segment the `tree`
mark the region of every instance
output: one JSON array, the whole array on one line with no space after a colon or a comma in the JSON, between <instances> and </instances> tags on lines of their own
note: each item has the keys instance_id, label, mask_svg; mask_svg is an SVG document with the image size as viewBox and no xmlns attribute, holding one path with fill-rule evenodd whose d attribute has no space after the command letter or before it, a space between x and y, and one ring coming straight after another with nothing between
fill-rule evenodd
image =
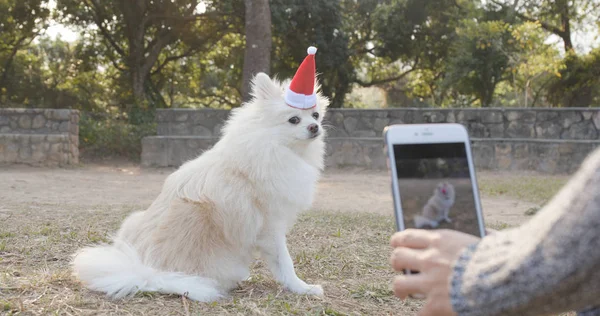
<instances>
[{"instance_id":1,"label":"tree","mask_svg":"<svg viewBox=\"0 0 600 316\"><path fill-rule=\"evenodd\" d=\"M2 96L0 103L4 106L9 106L20 105L29 106L33 105L38 106L44 106L45 92L45 78L42 71L43 61L40 57L30 46L25 49L20 49L12 58L10 67L5 71L6 75L9 80L6 80L2 88Z\"/></svg>"},{"instance_id":2,"label":"tree","mask_svg":"<svg viewBox=\"0 0 600 316\"><path fill-rule=\"evenodd\" d=\"M168 107L207 107L228 109L241 105L241 95L240 90L242 74L242 67L244 60L244 34L231 33L226 35L206 53L193 55L168 64L161 72L153 75L153 83L163 96Z\"/></svg>"},{"instance_id":3,"label":"tree","mask_svg":"<svg viewBox=\"0 0 600 316\"><path fill-rule=\"evenodd\" d=\"M308 46L316 46L318 51L315 57L317 70L322 92L331 100L330 107L342 107L347 93L351 91L351 86L354 80L354 66L351 59L353 54L349 49L349 42L347 34L343 31L343 14L340 0L307 1L303 0L271 0L272 21L273 25L272 73L284 78L289 78L293 76L297 68L306 56Z\"/></svg>"},{"instance_id":4,"label":"tree","mask_svg":"<svg viewBox=\"0 0 600 316\"><path fill-rule=\"evenodd\" d=\"M261 72L270 73L270 62L272 42L271 21L271 13L269 4L269 0L245 0L245 48L243 72L242 83L242 100L247 102L250 98L250 81L257 73Z\"/></svg>"},{"instance_id":5,"label":"tree","mask_svg":"<svg viewBox=\"0 0 600 316\"><path fill-rule=\"evenodd\" d=\"M523 21L530 22L538 22L544 30L559 37L563 42L565 52L570 53L575 53L572 38L573 29L596 23L600 15L600 1L596 0L579 0L575 1L569 0L493 0L490 1L498 8L513 14Z\"/></svg>"},{"instance_id":6,"label":"tree","mask_svg":"<svg viewBox=\"0 0 600 316\"><path fill-rule=\"evenodd\" d=\"M0 95L6 94L7 80L8 80L11 67L18 52L27 48L32 41L44 30L47 25L47 21L50 13L43 0L0 0Z\"/></svg>"},{"instance_id":7,"label":"tree","mask_svg":"<svg viewBox=\"0 0 600 316\"><path fill-rule=\"evenodd\" d=\"M513 1L511 5L508 0L493 0L492 2L497 8L515 16L523 21L538 23L546 32L557 36L562 40L565 53L559 69L554 71L559 75L547 77L544 81L542 88L544 88L549 101L556 106L586 106L598 101L594 86L598 84L596 79L598 66L597 52L595 51L585 56L579 56L572 42L572 35L575 30L589 31L589 25L596 25L600 17L600 0L580 0L576 1L564 0L549 0L537 1L531 0Z\"/></svg>"},{"instance_id":8,"label":"tree","mask_svg":"<svg viewBox=\"0 0 600 316\"><path fill-rule=\"evenodd\" d=\"M443 105L449 90L442 87L442 82L446 72L446 68L452 45L457 39L456 29L460 26L461 19L471 18L480 14L477 1L465 0L433 0L429 1L413 0L378 1L370 19L374 34L370 36L373 48L368 52L374 56L370 61L369 71L366 80L358 83L364 86L370 82L378 84L389 82L387 88L400 89L409 96L425 100L436 105ZM406 86L399 88L396 84L400 80L409 82Z\"/></svg>"},{"instance_id":9,"label":"tree","mask_svg":"<svg viewBox=\"0 0 600 316\"><path fill-rule=\"evenodd\" d=\"M512 52L506 52L508 59L508 66L510 70L510 77L508 79L512 85L512 92L517 105L525 107L535 107L543 97L545 91L550 83L560 77L560 71L564 68L564 64L558 52L552 45L545 43L546 35L539 22L526 22L524 23L511 26L511 34L512 38L509 42L514 48Z\"/></svg>"},{"instance_id":10,"label":"tree","mask_svg":"<svg viewBox=\"0 0 600 316\"><path fill-rule=\"evenodd\" d=\"M85 48L81 41L70 43L57 39L51 39L45 36L40 36L36 41L16 54L8 74L11 79L6 82L6 92L3 97L3 102L17 104L51 108L70 108L93 112L106 112L109 105L114 99L113 90L108 79L110 72L106 70L99 70L99 59Z\"/></svg>"},{"instance_id":11,"label":"tree","mask_svg":"<svg viewBox=\"0 0 600 316\"><path fill-rule=\"evenodd\" d=\"M488 21L478 22L471 20L463 20L463 24L457 31L459 36L453 46L447 66L447 72L444 82L444 89L453 89L464 95L474 96L481 106L487 107L491 105L496 87L501 81L506 80L509 59L507 53L514 50L510 43L510 25L500 21Z\"/></svg>"},{"instance_id":12,"label":"tree","mask_svg":"<svg viewBox=\"0 0 600 316\"><path fill-rule=\"evenodd\" d=\"M83 39L73 43L64 42L60 38L53 40L43 36L34 48L44 62L44 75L46 86L46 102L48 106L56 108L61 107L68 107L78 109L86 112L105 113L114 101L112 82L108 79L110 75L115 73L115 70L108 68L103 60L94 55L92 51L87 50ZM98 67L104 65L106 67Z\"/></svg>"},{"instance_id":13,"label":"tree","mask_svg":"<svg viewBox=\"0 0 600 316\"><path fill-rule=\"evenodd\" d=\"M112 63L129 81L132 93L131 98L134 104L139 104L149 99L156 102L162 100L160 94L152 100L153 93L158 93L150 78L154 74L158 73L168 64L182 58L206 51L234 27L235 14L229 1L172 0L109 0L105 1L93 0L58 0L57 4L63 21L83 28L83 32L100 34L105 48L104 53L108 56ZM227 13L223 9L230 9Z\"/></svg>"},{"instance_id":14,"label":"tree","mask_svg":"<svg viewBox=\"0 0 600 316\"><path fill-rule=\"evenodd\" d=\"M596 48L586 56L579 56L571 55L566 58L564 67L560 70L560 76L553 79L548 86L548 96L549 100L553 105L561 107L575 107L600 106L600 91L598 88L600 85L600 78L598 75L600 72L600 49Z\"/></svg>"}]
</instances>

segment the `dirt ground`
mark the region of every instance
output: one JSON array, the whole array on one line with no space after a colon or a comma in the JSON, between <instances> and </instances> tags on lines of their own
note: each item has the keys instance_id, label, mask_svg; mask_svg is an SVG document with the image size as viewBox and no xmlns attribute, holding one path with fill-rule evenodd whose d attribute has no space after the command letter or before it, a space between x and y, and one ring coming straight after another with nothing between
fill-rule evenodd
<instances>
[{"instance_id":1,"label":"dirt ground","mask_svg":"<svg viewBox=\"0 0 600 316\"><path fill-rule=\"evenodd\" d=\"M126 205L144 207L150 204L160 191L163 181L174 169L167 168L155 169L146 169L132 164L106 165L93 164L70 169L48 168L38 168L23 166L0 166L0 220L24 203L48 207L52 209L68 206L91 207L95 206ZM390 190L390 180L387 172L358 170L328 170L320 182L313 209L319 211L366 212L393 216L393 208ZM538 204L505 196L488 196L482 195L482 204L486 225L518 225L529 218L523 213ZM477 176L484 178L498 175L481 172Z\"/></svg>"}]
</instances>

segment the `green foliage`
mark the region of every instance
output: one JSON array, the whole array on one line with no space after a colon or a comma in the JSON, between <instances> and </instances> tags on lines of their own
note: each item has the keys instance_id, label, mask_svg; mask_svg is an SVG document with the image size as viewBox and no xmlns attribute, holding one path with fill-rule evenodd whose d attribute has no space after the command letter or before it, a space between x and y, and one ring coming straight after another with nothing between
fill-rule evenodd
<instances>
[{"instance_id":1,"label":"green foliage","mask_svg":"<svg viewBox=\"0 0 600 316\"><path fill-rule=\"evenodd\" d=\"M364 106L356 96L348 96L354 86L385 88L390 103L414 106L487 106L499 104L513 106L583 106L598 103L594 91L596 64L594 54L586 56L572 52L563 57L556 48L545 43L549 34L558 35L566 44L570 39L572 30L582 30L600 15L596 0L569 1L498 0L483 2L475 0L327 0L323 1L271 0L273 30L272 73L284 78L290 78L306 54L305 50L308 45L318 45L317 63L323 92L333 100L333 107ZM187 0L166 1L144 0L77 1L59 0L54 14L39 0L0 0L0 71L0 102L4 104L49 107L69 107L97 113L107 113L114 107L133 123L147 120L143 116L159 107L201 107L230 108L239 106L244 49L244 2L240 0L207 1ZM35 43L29 44L48 24L50 17L80 31L80 39L73 44L41 37Z\"/></svg>"},{"instance_id":2,"label":"green foliage","mask_svg":"<svg viewBox=\"0 0 600 316\"><path fill-rule=\"evenodd\" d=\"M457 30L457 39L452 46L452 54L448 61L446 77L443 85L444 89L454 89L460 94L472 96L477 100L477 104L486 107L491 105L497 84L506 79L506 71L508 67L508 54L515 49L509 44L510 34L510 25L501 21L485 21L481 22L470 20L464 20Z\"/></svg>"},{"instance_id":3,"label":"green foliage","mask_svg":"<svg viewBox=\"0 0 600 316\"><path fill-rule=\"evenodd\" d=\"M457 1L463 5L458 7L455 0L434 0L430 1L410 0L394 0L382 3L376 7L373 13L373 29L377 35L374 54L379 57L387 57L394 61L400 59L406 62L419 58L418 63L430 68L438 64L440 58L444 58L454 38L455 29L462 18L466 18L470 11L469 7L473 4L467 1Z\"/></svg>"},{"instance_id":4,"label":"green foliage","mask_svg":"<svg viewBox=\"0 0 600 316\"><path fill-rule=\"evenodd\" d=\"M554 34L570 42L569 25L574 27L586 19L580 15L585 11L596 17L600 13L597 6L590 5L591 0L569 5L571 9L577 8L576 12L565 9L566 1L493 1L489 2L436 0L432 1L402 0L378 1L371 0L366 3L375 3L372 15L364 19L371 22L372 32L361 34L370 39L374 46L367 52L373 56L363 58L361 66L366 69L364 82L380 82L387 91L393 105L397 99L410 106L422 106L423 102L438 106L495 106L499 105L526 106L548 106L549 83L560 79L560 71L568 67L556 48L546 43L549 34ZM556 26L556 17L561 14L566 25Z\"/></svg>"},{"instance_id":5,"label":"green foliage","mask_svg":"<svg viewBox=\"0 0 600 316\"><path fill-rule=\"evenodd\" d=\"M596 0L580 0L576 1L564 0L523 0L519 1L507 0L494 0L489 2L491 8L499 8L507 14L516 18L522 22L537 22L543 27L545 31L558 37L562 40L565 52L573 52L575 48L572 42L572 36L575 31L595 31L590 26L595 25L600 17L600 3Z\"/></svg>"},{"instance_id":6,"label":"green foliage","mask_svg":"<svg viewBox=\"0 0 600 316\"><path fill-rule=\"evenodd\" d=\"M211 50L203 55L194 55L169 64L158 74L154 76L156 86L163 94L167 107L193 107L197 108L204 107L229 109L241 105L240 89L244 51L244 42L242 34L232 33L225 36L213 46Z\"/></svg>"},{"instance_id":7,"label":"green foliage","mask_svg":"<svg viewBox=\"0 0 600 316\"><path fill-rule=\"evenodd\" d=\"M45 79L42 73L41 68L43 63L40 56L35 55L31 49L17 52L12 59L10 68L5 71L8 80L3 84L0 102L4 105L19 104L26 106L37 105L38 101L44 98L45 83Z\"/></svg>"},{"instance_id":8,"label":"green foliage","mask_svg":"<svg viewBox=\"0 0 600 316\"><path fill-rule=\"evenodd\" d=\"M98 158L125 157L134 160L140 159L141 151L141 138L156 134L156 123L142 122L137 124L133 124L123 117L91 115L88 113L83 113L80 119L80 148L82 156L87 158L91 157Z\"/></svg>"},{"instance_id":9,"label":"green foliage","mask_svg":"<svg viewBox=\"0 0 600 316\"><path fill-rule=\"evenodd\" d=\"M526 107L531 106L535 106L542 102L545 104L546 100L544 89L551 80L560 78L560 70L564 68L564 63L557 50L550 45L545 43L545 34L539 22L527 22L517 25L511 26L511 32L512 38L507 41L517 49L508 54L510 72L508 80L510 81L510 88L503 90L496 89L496 94L502 99L501 104Z\"/></svg>"},{"instance_id":10,"label":"green foliage","mask_svg":"<svg viewBox=\"0 0 600 316\"><path fill-rule=\"evenodd\" d=\"M556 106L564 107L591 106L600 106L600 76L600 49L595 49L590 54L581 57L571 54L566 58L565 67L561 69L559 77L555 77L553 81L549 84L548 95L549 101Z\"/></svg>"},{"instance_id":11,"label":"green foliage","mask_svg":"<svg viewBox=\"0 0 600 316\"><path fill-rule=\"evenodd\" d=\"M47 20L49 16L49 11L42 0L0 0L0 101L5 102L11 101L10 95L15 85L11 74L15 71L14 68L15 59L20 58L20 61L26 62L27 56L18 56L22 50L27 48L33 39L44 30L47 25ZM34 86L40 85L36 78L21 78L26 81L29 79ZM21 69L19 71L25 71Z\"/></svg>"},{"instance_id":12,"label":"green foliage","mask_svg":"<svg viewBox=\"0 0 600 316\"><path fill-rule=\"evenodd\" d=\"M117 0L101 1L57 0L61 21L83 28L82 34L101 40L102 45L96 45L96 50L103 54L118 71L119 80L122 84L119 93L122 107L129 111L136 107L147 109L166 106L162 89L174 89L173 85L167 85L177 79L164 79L170 76L161 74L169 64L190 56L207 52L228 33L240 31L240 16L239 5L233 5L237 1L161 0L139 0L133 1Z\"/></svg>"},{"instance_id":13,"label":"green foliage","mask_svg":"<svg viewBox=\"0 0 600 316\"><path fill-rule=\"evenodd\" d=\"M306 49L312 44L319 49L316 55L316 62L323 93L331 99L331 107L342 107L345 96L351 90L354 74L354 69L350 59L349 42L348 37L342 28L342 8L339 0L308 1L302 0L271 0L270 4L272 13L273 37L272 73L284 78L291 78L306 55Z\"/></svg>"},{"instance_id":14,"label":"green foliage","mask_svg":"<svg viewBox=\"0 0 600 316\"><path fill-rule=\"evenodd\" d=\"M513 106L600 106L599 78L600 68L600 48L588 53L579 52L570 39L575 31L591 31L600 17L599 0L566 1L508 0L328 0L316 1L294 0L270 0L272 28L271 74L283 79L292 77L310 45L318 46L317 63L322 90L332 101L331 107L373 107L386 102L390 106L444 107ZM243 0L57 0L54 12L44 0L0 0L0 106L15 106L81 109L87 115L82 121L82 151L104 155L116 153L133 157L139 153L141 136L153 133L155 108L205 107L230 109L240 105L245 44L244 31L245 9ZM79 40L71 43L44 36L45 27L54 22L63 23L80 34ZM549 34L563 42L563 50L547 42Z\"/></svg>"},{"instance_id":15,"label":"green foliage","mask_svg":"<svg viewBox=\"0 0 600 316\"><path fill-rule=\"evenodd\" d=\"M522 1L494 0L490 6L490 10L497 9L509 17L508 22L516 25L515 21L526 22L524 31L531 37L533 45L522 51L519 57L522 66L515 70L514 83L514 94L522 93L520 104L538 106L540 100L543 106L592 106L597 104L597 98L591 88L594 84L598 72L593 51L585 56L579 55L572 39L575 32L587 32L588 36L598 32L598 26L597 22L600 17L600 3L596 0L584 0L578 1L558 0L552 1L526 0ZM550 34L560 39L563 45L563 57L559 57L556 49L542 43ZM512 34L518 39L517 34Z\"/></svg>"},{"instance_id":16,"label":"green foliage","mask_svg":"<svg viewBox=\"0 0 600 316\"><path fill-rule=\"evenodd\" d=\"M374 32L372 53L376 58L371 60L371 72L368 76L371 80L376 81L387 82L384 78L397 79L403 80L400 86L395 79L387 87L392 95L397 95L399 90L410 99L415 99L432 103L436 105L443 105L449 93L448 89L443 89L442 82L446 69L452 45L457 39L456 30L459 26L462 19L469 18L477 13L475 1L436 0L432 1L408 0L394 0L380 3L373 12L372 23Z\"/></svg>"},{"instance_id":17,"label":"green foliage","mask_svg":"<svg viewBox=\"0 0 600 316\"><path fill-rule=\"evenodd\" d=\"M41 37L36 45L20 51L16 55L8 72L9 81L7 80L2 97L2 104L18 104L35 107L62 108L73 108L88 111L104 111L111 101L110 88L108 84L108 78L110 72L97 70L90 66L94 61L90 61L81 43L70 44L59 39L51 40L46 37Z\"/></svg>"}]
</instances>

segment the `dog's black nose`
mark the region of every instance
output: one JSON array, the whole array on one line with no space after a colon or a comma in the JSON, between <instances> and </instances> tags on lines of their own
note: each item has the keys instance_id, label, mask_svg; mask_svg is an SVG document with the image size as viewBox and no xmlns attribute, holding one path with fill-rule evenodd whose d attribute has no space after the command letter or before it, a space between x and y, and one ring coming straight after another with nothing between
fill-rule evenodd
<instances>
[{"instance_id":1,"label":"dog's black nose","mask_svg":"<svg viewBox=\"0 0 600 316\"><path fill-rule=\"evenodd\" d=\"M311 124L308 126L308 130L313 134L316 134L319 130L319 126L316 124Z\"/></svg>"}]
</instances>

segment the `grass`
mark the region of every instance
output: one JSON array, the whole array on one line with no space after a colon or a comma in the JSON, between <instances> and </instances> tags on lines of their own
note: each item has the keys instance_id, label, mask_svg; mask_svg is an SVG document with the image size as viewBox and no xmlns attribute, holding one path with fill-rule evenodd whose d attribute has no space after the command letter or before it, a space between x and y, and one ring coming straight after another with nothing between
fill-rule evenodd
<instances>
[{"instance_id":1,"label":"grass","mask_svg":"<svg viewBox=\"0 0 600 316\"><path fill-rule=\"evenodd\" d=\"M533 216L537 214L537 212L542 208L540 207L532 207L528 209L523 213L528 216Z\"/></svg>"},{"instance_id":2,"label":"grass","mask_svg":"<svg viewBox=\"0 0 600 316\"><path fill-rule=\"evenodd\" d=\"M164 295L145 292L123 300L112 300L84 288L72 277L68 266L72 254L82 246L107 242L128 213L145 205L95 206L45 205L38 202L27 202L14 206L9 225L0 224L0 315L227 315L415 315L423 302L416 300L400 301L391 294L390 283L395 274L389 266L389 238L395 228L393 217L364 213L338 213L314 211L301 216L288 237L288 244L298 275L307 282L324 285L325 297L319 298L290 294L274 281L264 264L258 259L253 267L251 278L243 283L225 300L211 303L198 303L176 295ZM479 183L484 196L502 196L529 201L542 205L567 181L566 177L485 173L480 176ZM505 222L488 223L490 228L498 230L509 228ZM537 210L532 208L523 215L533 215Z\"/></svg>"},{"instance_id":3,"label":"grass","mask_svg":"<svg viewBox=\"0 0 600 316\"><path fill-rule=\"evenodd\" d=\"M11 225L0 225L0 314L49 315L106 315L111 314L142 315L146 314L177 315L412 315L420 306L421 302L416 300L399 301L393 295L389 286L394 275L388 264L389 252L388 240L394 229L393 217L369 214L352 214L312 212L301 217L289 236L288 243L299 276L308 282L322 284L326 294L324 299L288 293L275 282L261 260L256 260L251 278L232 292L230 298L215 303L197 303L175 295L164 295L153 293L141 293L124 300L112 300L84 288L70 274L68 266L71 255L81 246L103 242L117 229L122 219L133 207L122 207L116 210L96 208L92 211L48 206L57 210L40 213L38 208L23 209L11 217Z\"/></svg>"},{"instance_id":4,"label":"grass","mask_svg":"<svg viewBox=\"0 0 600 316\"><path fill-rule=\"evenodd\" d=\"M478 176L478 185L483 196L505 196L516 199L541 204L546 202L553 196L566 184L569 178L568 176L553 176L534 174L500 173L489 173L485 172Z\"/></svg>"},{"instance_id":5,"label":"grass","mask_svg":"<svg viewBox=\"0 0 600 316\"><path fill-rule=\"evenodd\" d=\"M487 228L488 228L499 231L511 228L511 226L506 223L498 222L494 222L492 223L488 223L486 224Z\"/></svg>"}]
</instances>

